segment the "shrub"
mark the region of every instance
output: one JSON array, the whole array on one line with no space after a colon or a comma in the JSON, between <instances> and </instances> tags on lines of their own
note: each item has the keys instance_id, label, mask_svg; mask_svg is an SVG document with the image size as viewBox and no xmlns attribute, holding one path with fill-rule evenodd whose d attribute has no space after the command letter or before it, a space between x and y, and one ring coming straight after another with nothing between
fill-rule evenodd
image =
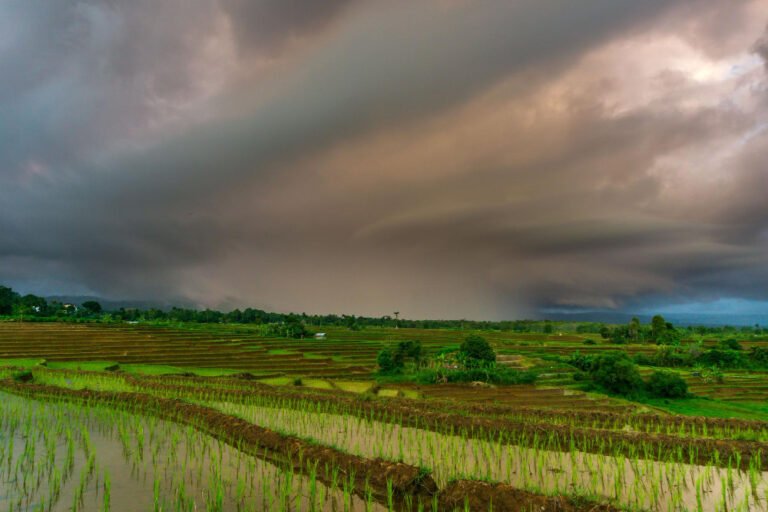
<instances>
[{"instance_id":1,"label":"shrub","mask_svg":"<svg viewBox=\"0 0 768 512\"><path fill-rule=\"evenodd\" d=\"M676 373L667 371L657 371L652 373L647 384L648 391L651 396L665 398L682 398L688 396L688 386L684 379Z\"/></svg>"},{"instance_id":2,"label":"shrub","mask_svg":"<svg viewBox=\"0 0 768 512\"><path fill-rule=\"evenodd\" d=\"M759 366L764 366L768 365L768 348L764 347L751 347L749 355L749 359L755 364Z\"/></svg>"},{"instance_id":3,"label":"shrub","mask_svg":"<svg viewBox=\"0 0 768 512\"><path fill-rule=\"evenodd\" d=\"M394 354L390 348L384 348L377 354L377 364L382 374L392 374L399 373L403 367L403 363L402 359L396 359Z\"/></svg>"},{"instance_id":4,"label":"shrub","mask_svg":"<svg viewBox=\"0 0 768 512\"><path fill-rule=\"evenodd\" d=\"M634 395L642 389L643 383L635 363L624 352L606 352L593 360L590 370L590 373L595 383L612 393L623 395Z\"/></svg>"},{"instance_id":5,"label":"shrub","mask_svg":"<svg viewBox=\"0 0 768 512\"><path fill-rule=\"evenodd\" d=\"M482 367L454 370L437 369L439 370L429 369L422 370L415 374L414 379L418 384L429 384L449 382L456 383L460 383L473 382L477 381L503 385L526 384L534 383L538 375L534 372L530 371L522 371L500 366L485 366Z\"/></svg>"},{"instance_id":6,"label":"shrub","mask_svg":"<svg viewBox=\"0 0 768 512\"><path fill-rule=\"evenodd\" d=\"M493 349L490 345L483 337L476 335L470 335L465 340L460 347L459 352L465 364L468 368L474 368L479 367L485 364L496 362L496 355Z\"/></svg>"},{"instance_id":7,"label":"shrub","mask_svg":"<svg viewBox=\"0 0 768 512\"><path fill-rule=\"evenodd\" d=\"M582 355L578 350L568 357L566 361L569 365L573 366L578 369L585 372L590 372L594 358L588 355Z\"/></svg>"},{"instance_id":8,"label":"shrub","mask_svg":"<svg viewBox=\"0 0 768 512\"><path fill-rule=\"evenodd\" d=\"M668 327L656 337L657 344L662 345L672 345L676 346L681 344L682 338L682 333L676 329Z\"/></svg>"},{"instance_id":9,"label":"shrub","mask_svg":"<svg viewBox=\"0 0 768 512\"><path fill-rule=\"evenodd\" d=\"M746 366L746 362L742 353L738 351L730 350L711 349L705 352L698 357L696 362L706 366L717 366L723 368L732 367L742 367Z\"/></svg>"},{"instance_id":10,"label":"shrub","mask_svg":"<svg viewBox=\"0 0 768 512\"><path fill-rule=\"evenodd\" d=\"M595 340L591 339L585 339L583 343L585 345L596 345L596 344Z\"/></svg>"},{"instance_id":11,"label":"shrub","mask_svg":"<svg viewBox=\"0 0 768 512\"><path fill-rule=\"evenodd\" d=\"M692 362L692 357L689 351L674 346L666 345L660 345L653 357L653 366L676 367L690 366Z\"/></svg>"},{"instance_id":12,"label":"shrub","mask_svg":"<svg viewBox=\"0 0 768 512\"><path fill-rule=\"evenodd\" d=\"M31 371L27 370L21 370L23 371L18 371L12 374L12 379L17 382L29 382L33 380L33 375Z\"/></svg>"},{"instance_id":13,"label":"shrub","mask_svg":"<svg viewBox=\"0 0 768 512\"><path fill-rule=\"evenodd\" d=\"M726 350L733 350L738 351L742 350L742 347L738 341L734 338L728 338L730 339L721 340L719 343L719 348Z\"/></svg>"}]
</instances>

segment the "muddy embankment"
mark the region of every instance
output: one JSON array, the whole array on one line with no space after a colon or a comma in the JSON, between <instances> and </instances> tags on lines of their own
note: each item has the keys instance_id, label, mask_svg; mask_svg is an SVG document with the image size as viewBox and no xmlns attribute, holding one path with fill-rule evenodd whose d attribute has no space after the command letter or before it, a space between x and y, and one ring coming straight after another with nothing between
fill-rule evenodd
<instances>
[{"instance_id":1,"label":"muddy embankment","mask_svg":"<svg viewBox=\"0 0 768 512\"><path fill-rule=\"evenodd\" d=\"M75 390L31 383L20 383L7 379L0 382L0 390L30 398L74 401L86 404L103 404L121 410L149 415L191 426L244 452L305 474L314 468L320 481L327 485L334 483L341 485L344 479L354 479L355 493L364 498L369 491L378 502L388 504L388 486L391 486L394 507L399 510L417 510L420 502L422 510L434 510L435 503L439 511L464 510L467 504L471 510L483 511L487 510L508 511L533 510L547 512L571 512L592 511L611 512L620 510L610 505L571 499L565 496L549 497L516 489L507 485L464 480L455 481L440 491L429 474L414 466L377 459L369 459L348 454L330 447L318 445L292 436L281 434L207 407L191 404L178 399L169 399L141 393ZM340 477L335 480L332 474L335 470Z\"/></svg>"}]
</instances>

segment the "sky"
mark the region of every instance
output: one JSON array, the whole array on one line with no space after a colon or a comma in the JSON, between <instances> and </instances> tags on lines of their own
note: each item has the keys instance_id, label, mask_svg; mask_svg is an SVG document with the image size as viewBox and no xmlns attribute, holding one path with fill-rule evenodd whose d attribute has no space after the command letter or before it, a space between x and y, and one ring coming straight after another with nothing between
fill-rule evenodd
<instances>
[{"instance_id":1,"label":"sky","mask_svg":"<svg viewBox=\"0 0 768 512\"><path fill-rule=\"evenodd\" d=\"M326 0L317 3L293 0L0 0L0 281L24 293L93 295L108 298L169 300L225 309L248 306L271 310L382 316L398 310L406 318L514 319L554 310L764 312L768 313L768 2L761 0Z\"/></svg>"}]
</instances>

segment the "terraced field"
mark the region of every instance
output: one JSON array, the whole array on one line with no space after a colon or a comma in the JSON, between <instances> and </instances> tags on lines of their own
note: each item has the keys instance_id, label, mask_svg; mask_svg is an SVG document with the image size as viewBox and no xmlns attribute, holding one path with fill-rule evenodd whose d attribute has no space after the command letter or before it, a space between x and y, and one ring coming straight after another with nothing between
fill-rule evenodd
<instances>
[{"instance_id":1,"label":"terraced field","mask_svg":"<svg viewBox=\"0 0 768 512\"><path fill-rule=\"evenodd\" d=\"M110 475L122 475L130 492L137 492L149 510L365 510L500 511L737 510L768 510L768 422L669 417L624 411L604 412L471 403L437 399L423 401L388 399L363 400L351 393L270 386L233 377L135 376L124 373L87 372L36 367L26 384L7 378L12 370L0 370L0 390L18 396L0 401L0 428L10 432L0 444L0 472L15 482L3 499L15 510L38 510L34 492L46 497L41 503L59 511L63 495L70 510L125 510L126 487L109 489ZM20 485L27 474L58 474L53 484ZM211 468L201 466L188 450L205 453ZM125 468L111 445L122 446ZM46 416L53 418L54 429L45 429Z\"/></svg>"},{"instance_id":2,"label":"terraced field","mask_svg":"<svg viewBox=\"0 0 768 512\"><path fill-rule=\"evenodd\" d=\"M287 384L300 377L306 386L332 389L366 391L374 385L371 379L377 353L387 344L402 340L419 339L428 353L459 345L466 333L461 331L400 329L369 329L358 331L336 328L324 328L326 339L304 339L264 338L252 329L217 325L215 329L187 330L135 325L30 323L0 323L0 359L11 365L21 359L34 363L45 360L48 365L68 368L101 369L117 363L122 369L170 373L190 371L207 374L247 372L271 384ZM601 408L607 410L626 407L603 397L592 398L581 392L566 389L560 384L569 381L569 375L544 374L540 386L518 386L500 389L469 388L465 386L424 386L402 385L386 387L378 391L383 395L400 394L481 402L536 405L547 407ZM501 354L499 363L522 368L519 356L505 357ZM502 334L489 332L489 339L500 348L509 339ZM521 335L530 342L531 335Z\"/></svg>"}]
</instances>

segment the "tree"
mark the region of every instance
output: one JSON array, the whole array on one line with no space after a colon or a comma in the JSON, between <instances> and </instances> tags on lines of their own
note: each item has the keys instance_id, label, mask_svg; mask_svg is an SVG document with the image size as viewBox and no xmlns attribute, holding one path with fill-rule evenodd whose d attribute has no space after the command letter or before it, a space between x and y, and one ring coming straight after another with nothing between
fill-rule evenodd
<instances>
[{"instance_id":1,"label":"tree","mask_svg":"<svg viewBox=\"0 0 768 512\"><path fill-rule=\"evenodd\" d=\"M404 364L406 358L411 358L417 368L421 366L423 354L423 350L421 342L417 340L400 341L397 346L396 359L400 359Z\"/></svg>"},{"instance_id":2,"label":"tree","mask_svg":"<svg viewBox=\"0 0 768 512\"><path fill-rule=\"evenodd\" d=\"M92 300L82 302L81 306L90 314L100 314L102 311L102 307L99 302Z\"/></svg>"},{"instance_id":3,"label":"tree","mask_svg":"<svg viewBox=\"0 0 768 512\"><path fill-rule=\"evenodd\" d=\"M467 367L477 367L488 364L496 362L496 355L493 349L490 345L483 337L476 335L470 335L465 340L460 347L459 352Z\"/></svg>"},{"instance_id":4,"label":"tree","mask_svg":"<svg viewBox=\"0 0 768 512\"><path fill-rule=\"evenodd\" d=\"M665 330L656 339L656 343L660 345L680 345L682 338L682 333L673 327L671 328L665 326Z\"/></svg>"},{"instance_id":5,"label":"tree","mask_svg":"<svg viewBox=\"0 0 768 512\"><path fill-rule=\"evenodd\" d=\"M663 334L667 329L667 323L664 318L660 315L656 315L652 318L651 325L651 333L654 340L658 341Z\"/></svg>"},{"instance_id":6,"label":"tree","mask_svg":"<svg viewBox=\"0 0 768 512\"><path fill-rule=\"evenodd\" d=\"M629 324L629 335L630 339L634 342L638 342L640 337L641 325L640 321L637 317L633 317Z\"/></svg>"},{"instance_id":7,"label":"tree","mask_svg":"<svg viewBox=\"0 0 768 512\"><path fill-rule=\"evenodd\" d=\"M647 387L650 394L657 397L668 398L682 398L688 396L688 387L686 381L676 373L667 371L656 371L650 375Z\"/></svg>"},{"instance_id":8,"label":"tree","mask_svg":"<svg viewBox=\"0 0 768 512\"><path fill-rule=\"evenodd\" d=\"M734 338L728 338L730 339L721 340L718 344L720 348L727 350L742 350L742 347L738 340Z\"/></svg>"},{"instance_id":9,"label":"tree","mask_svg":"<svg viewBox=\"0 0 768 512\"><path fill-rule=\"evenodd\" d=\"M19 295L10 288L4 286L0 286L0 315L9 315L13 313L13 309L16 302L18 301Z\"/></svg>"},{"instance_id":10,"label":"tree","mask_svg":"<svg viewBox=\"0 0 768 512\"><path fill-rule=\"evenodd\" d=\"M595 382L610 392L623 395L631 395L637 392L642 388L643 382L636 365L624 352L607 352L596 357L592 362L590 369L590 374Z\"/></svg>"},{"instance_id":11,"label":"tree","mask_svg":"<svg viewBox=\"0 0 768 512\"><path fill-rule=\"evenodd\" d=\"M386 347L380 351L377 356L377 364L380 369L380 373L385 374L392 374L397 373L403 368L397 362L391 349Z\"/></svg>"}]
</instances>

